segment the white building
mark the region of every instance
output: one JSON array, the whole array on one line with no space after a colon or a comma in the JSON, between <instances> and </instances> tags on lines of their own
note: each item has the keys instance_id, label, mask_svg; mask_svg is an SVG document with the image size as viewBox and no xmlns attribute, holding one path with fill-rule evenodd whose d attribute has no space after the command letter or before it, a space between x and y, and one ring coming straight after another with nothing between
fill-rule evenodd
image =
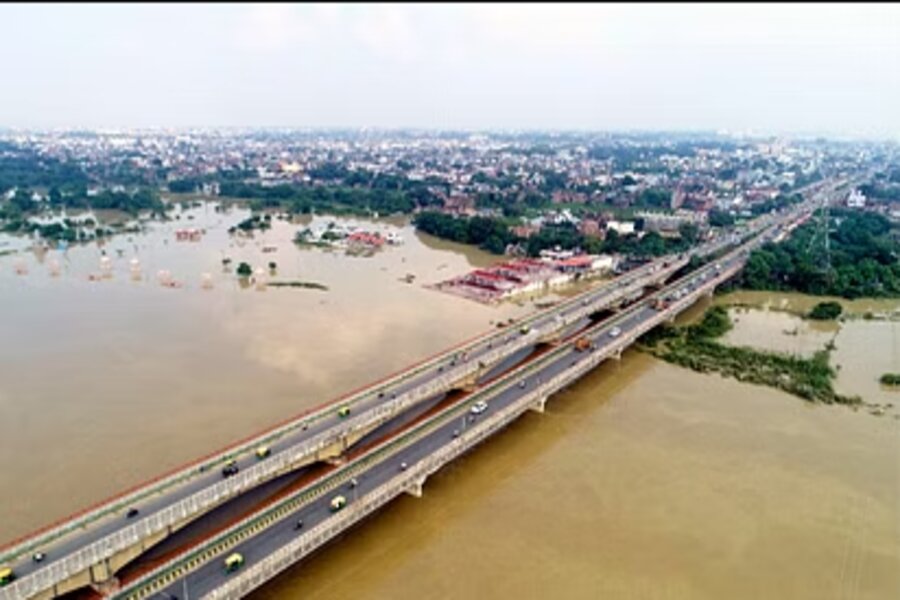
<instances>
[{"instance_id":1,"label":"white building","mask_svg":"<svg viewBox=\"0 0 900 600\"><path fill-rule=\"evenodd\" d=\"M609 221L606 226L606 229L614 231L621 235L633 234L635 231L635 223L632 221Z\"/></svg>"},{"instance_id":2,"label":"white building","mask_svg":"<svg viewBox=\"0 0 900 600\"><path fill-rule=\"evenodd\" d=\"M863 208L866 203L866 198L858 189L854 189L847 198L846 203L848 208Z\"/></svg>"}]
</instances>

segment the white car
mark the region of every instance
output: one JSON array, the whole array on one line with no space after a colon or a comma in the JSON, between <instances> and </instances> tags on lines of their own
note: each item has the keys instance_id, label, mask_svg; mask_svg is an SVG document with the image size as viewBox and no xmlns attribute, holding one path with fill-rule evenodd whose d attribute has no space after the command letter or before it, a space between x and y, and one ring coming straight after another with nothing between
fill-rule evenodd
<instances>
[{"instance_id":1,"label":"white car","mask_svg":"<svg viewBox=\"0 0 900 600\"><path fill-rule=\"evenodd\" d=\"M621 331L619 327L614 327L611 331L610 329L609 336L612 337L616 337L620 335Z\"/></svg>"},{"instance_id":2,"label":"white car","mask_svg":"<svg viewBox=\"0 0 900 600\"><path fill-rule=\"evenodd\" d=\"M471 414L476 415L483 413L487 409L488 405L485 401L478 401L472 406L470 410Z\"/></svg>"}]
</instances>

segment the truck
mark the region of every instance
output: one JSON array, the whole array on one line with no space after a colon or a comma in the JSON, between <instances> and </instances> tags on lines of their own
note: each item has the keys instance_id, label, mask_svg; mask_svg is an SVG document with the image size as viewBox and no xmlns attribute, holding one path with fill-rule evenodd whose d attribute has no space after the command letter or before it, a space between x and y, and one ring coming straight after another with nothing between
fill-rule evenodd
<instances>
[{"instance_id":1,"label":"truck","mask_svg":"<svg viewBox=\"0 0 900 600\"><path fill-rule=\"evenodd\" d=\"M575 343L575 349L579 352L584 352L589 350L593 348L593 342L587 337L584 336L577 339Z\"/></svg>"}]
</instances>

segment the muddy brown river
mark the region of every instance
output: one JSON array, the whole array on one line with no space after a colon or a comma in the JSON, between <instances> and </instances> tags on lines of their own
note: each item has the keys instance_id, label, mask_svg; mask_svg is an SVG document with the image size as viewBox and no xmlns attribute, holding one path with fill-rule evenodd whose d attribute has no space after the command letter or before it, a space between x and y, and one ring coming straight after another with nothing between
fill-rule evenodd
<instances>
[{"instance_id":1,"label":"muddy brown river","mask_svg":"<svg viewBox=\"0 0 900 600\"><path fill-rule=\"evenodd\" d=\"M367 599L534 598L891 600L900 597L900 420L837 407L812 405L778 391L687 371L631 351L550 400L546 414L530 414L426 482L423 498L403 497L344 537L253 594L256 599ZM531 306L488 307L420 287L497 259L416 234L405 224L399 230L406 242L367 259L291 245L297 225L282 223L238 247L224 229L247 215L238 209L224 215L204 206L190 220L159 224L146 234L117 238L105 247L115 266L112 280L87 281L102 257L96 245L38 257L30 252L0 257L0 436L4 483L0 488L0 539L8 540L117 491L491 328L494 321L525 313ZM773 310L741 310L726 342L810 353L834 337L841 390L900 404L900 393L883 390L872 377L897 364L898 322L851 321L830 330ZM278 279L320 282L329 290L243 288L220 265L224 256L259 264L278 262ZM174 242L174 229L199 224L208 228L202 243ZM181 289L162 288L154 279L160 268L186 283ZM131 281L127 261L139 256L145 280ZM47 265L56 256L63 268L57 278L48 273ZM29 274L16 276L13 266L25 256ZM213 290L199 287L203 272L212 273ZM21 247L21 241L3 237L4 248ZM408 273L416 274L415 284L399 281Z\"/></svg>"}]
</instances>

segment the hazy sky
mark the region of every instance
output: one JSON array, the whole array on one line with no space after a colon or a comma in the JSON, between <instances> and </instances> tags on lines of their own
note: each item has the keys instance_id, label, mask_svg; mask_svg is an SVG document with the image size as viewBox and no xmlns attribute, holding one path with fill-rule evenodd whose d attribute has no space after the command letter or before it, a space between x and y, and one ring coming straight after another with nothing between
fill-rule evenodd
<instances>
[{"instance_id":1,"label":"hazy sky","mask_svg":"<svg viewBox=\"0 0 900 600\"><path fill-rule=\"evenodd\" d=\"M223 126L632 129L712 129L848 133L900 137L900 5L697 5L214 5L18 5L0 4L0 125L16 127Z\"/></svg>"}]
</instances>

